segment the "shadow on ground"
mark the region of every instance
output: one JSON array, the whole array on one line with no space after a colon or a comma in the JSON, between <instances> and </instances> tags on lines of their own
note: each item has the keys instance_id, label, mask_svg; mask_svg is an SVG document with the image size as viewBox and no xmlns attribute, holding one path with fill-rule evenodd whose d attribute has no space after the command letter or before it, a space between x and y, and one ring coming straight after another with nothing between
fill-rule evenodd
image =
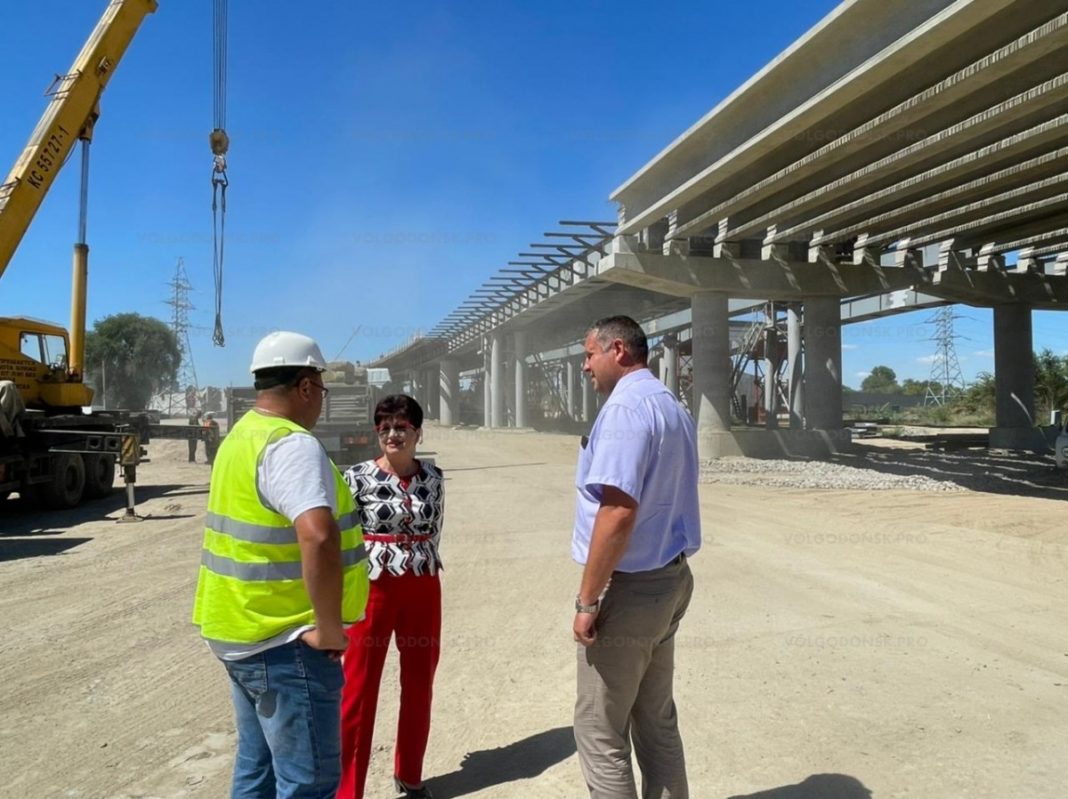
<instances>
[{"instance_id":1,"label":"shadow on ground","mask_svg":"<svg viewBox=\"0 0 1068 799\"><path fill-rule=\"evenodd\" d=\"M991 451L984 449L967 449L944 452L918 449L901 449L854 443L850 449L833 457L831 461L847 466L900 476L921 476L952 483L970 490L989 493L1066 500L1068 496L1068 471L1057 470L1052 456L1025 453Z\"/></svg>"},{"instance_id":2,"label":"shadow on ground","mask_svg":"<svg viewBox=\"0 0 1068 799\"><path fill-rule=\"evenodd\" d=\"M8 553L14 543L8 539L18 536L55 536L60 535L83 523L105 520L109 517L119 518L125 507L125 492L117 487L109 496L85 502L75 508L67 510L44 510L26 501L11 498L0 503L0 560L9 559ZM148 500L163 497L179 497L206 494L208 489L188 486L184 484L138 485L136 489L136 501L138 505L138 513L143 513L143 503ZM63 547L56 541L57 552L47 552L47 547L37 554L56 554L74 545L71 541L83 542L91 539L65 539ZM153 514L145 516L145 521L181 518L189 518L194 514L162 515Z\"/></svg>"},{"instance_id":3,"label":"shadow on ground","mask_svg":"<svg viewBox=\"0 0 1068 799\"><path fill-rule=\"evenodd\" d=\"M5 537L0 539L0 562L11 561L28 558L57 555L92 540L88 537L47 539L20 538L12 539Z\"/></svg>"},{"instance_id":4,"label":"shadow on ground","mask_svg":"<svg viewBox=\"0 0 1068 799\"><path fill-rule=\"evenodd\" d=\"M458 770L426 781L428 786L436 796L449 797L460 797L510 782L537 777L547 769L571 756L576 750L571 726L544 731L502 747L469 753L464 758Z\"/></svg>"},{"instance_id":5,"label":"shadow on ground","mask_svg":"<svg viewBox=\"0 0 1068 799\"><path fill-rule=\"evenodd\" d=\"M808 777L799 784L779 787L756 793L729 797L729 799L870 799L873 795L860 781L851 776L839 774L816 774Z\"/></svg>"}]
</instances>

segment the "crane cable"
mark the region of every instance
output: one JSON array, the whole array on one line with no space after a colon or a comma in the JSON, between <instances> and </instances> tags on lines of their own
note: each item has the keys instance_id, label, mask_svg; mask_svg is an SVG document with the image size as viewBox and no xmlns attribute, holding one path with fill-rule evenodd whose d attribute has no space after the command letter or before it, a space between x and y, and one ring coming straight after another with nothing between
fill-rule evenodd
<instances>
[{"instance_id":1,"label":"crane cable","mask_svg":"<svg viewBox=\"0 0 1068 799\"><path fill-rule=\"evenodd\" d=\"M214 128L209 137L213 158L212 187L213 243L213 263L215 290L215 318L213 336L213 343L220 347L225 345L221 315L225 234L226 194L228 183L226 156L230 141L225 130L226 102L227 44L227 0L214 0L213 34L214 44L213 60L214 64Z\"/></svg>"}]
</instances>

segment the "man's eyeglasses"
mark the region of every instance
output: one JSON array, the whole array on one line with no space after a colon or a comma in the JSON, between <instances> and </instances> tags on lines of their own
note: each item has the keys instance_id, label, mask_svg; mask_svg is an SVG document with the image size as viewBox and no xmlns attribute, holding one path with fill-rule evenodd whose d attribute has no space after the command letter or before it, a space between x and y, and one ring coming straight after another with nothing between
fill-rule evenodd
<instances>
[{"instance_id":1,"label":"man's eyeglasses","mask_svg":"<svg viewBox=\"0 0 1068 799\"><path fill-rule=\"evenodd\" d=\"M326 398L330 390L322 384L315 381L310 378L307 378L308 382L320 390L322 398Z\"/></svg>"},{"instance_id":2,"label":"man's eyeglasses","mask_svg":"<svg viewBox=\"0 0 1068 799\"><path fill-rule=\"evenodd\" d=\"M392 435L396 435L400 437L406 437L415 433L417 429L409 423L401 424L383 424L376 428L377 435L381 439L385 439Z\"/></svg>"}]
</instances>

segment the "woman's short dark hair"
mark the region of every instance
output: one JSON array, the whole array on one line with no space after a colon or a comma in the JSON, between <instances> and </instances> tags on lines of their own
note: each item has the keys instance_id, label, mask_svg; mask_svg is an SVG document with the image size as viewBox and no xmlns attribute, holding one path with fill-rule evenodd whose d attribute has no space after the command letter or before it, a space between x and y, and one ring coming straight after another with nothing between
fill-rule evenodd
<instances>
[{"instance_id":1,"label":"woman's short dark hair","mask_svg":"<svg viewBox=\"0 0 1068 799\"><path fill-rule=\"evenodd\" d=\"M374 411L374 423L377 428L384 420L398 418L408 422L418 429L422 427L424 414L423 410L417 401L411 396L404 394L388 395L378 402Z\"/></svg>"}]
</instances>

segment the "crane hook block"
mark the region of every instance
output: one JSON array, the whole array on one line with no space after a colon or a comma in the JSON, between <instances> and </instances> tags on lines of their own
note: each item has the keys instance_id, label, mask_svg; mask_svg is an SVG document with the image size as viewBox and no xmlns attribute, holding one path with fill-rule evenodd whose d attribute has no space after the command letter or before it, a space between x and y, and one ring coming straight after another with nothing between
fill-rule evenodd
<instances>
[{"instance_id":1,"label":"crane hook block","mask_svg":"<svg viewBox=\"0 0 1068 799\"><path fill-rule=\"evenodd\" d=\"M227 153L229 145L229 138L225 130L216 127L209 136L209 140L212 152L217 156L223 156Z\"/></svg>"}]
</instances>

